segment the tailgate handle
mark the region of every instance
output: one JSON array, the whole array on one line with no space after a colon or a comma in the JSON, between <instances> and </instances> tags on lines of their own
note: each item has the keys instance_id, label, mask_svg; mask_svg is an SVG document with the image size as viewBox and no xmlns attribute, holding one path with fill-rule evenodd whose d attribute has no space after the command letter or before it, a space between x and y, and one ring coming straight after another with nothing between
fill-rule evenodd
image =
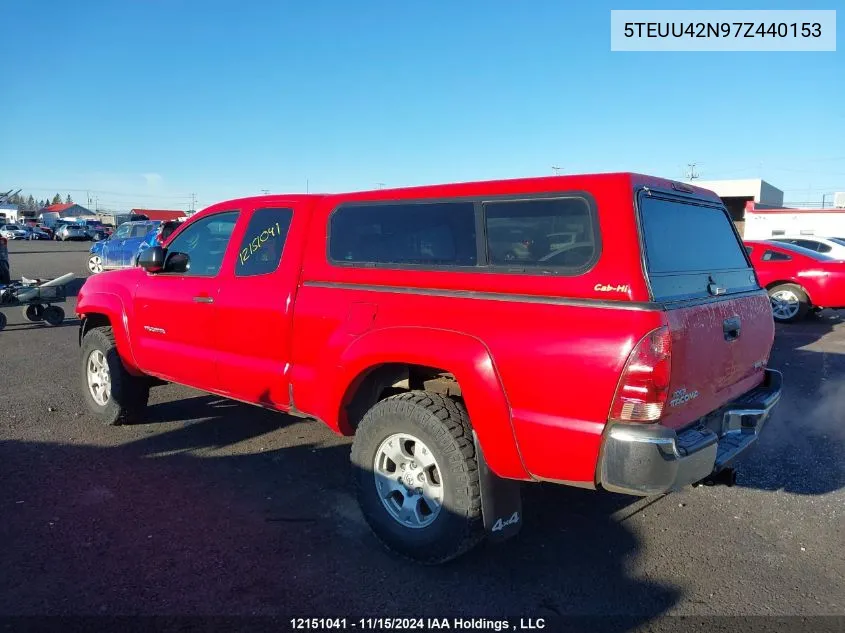
<instances>
[{"instance_id":1,"label":"tailgate handle","mask_svg":"<svg viewBox=\"0 0 845 633\"><path fill-rule=\"evenodd\" d=\"M735 316L727 319L723 323L723 330L726 342L735 340L739 337L741 322L739 317Z\"/></svg>"}]
</instances>

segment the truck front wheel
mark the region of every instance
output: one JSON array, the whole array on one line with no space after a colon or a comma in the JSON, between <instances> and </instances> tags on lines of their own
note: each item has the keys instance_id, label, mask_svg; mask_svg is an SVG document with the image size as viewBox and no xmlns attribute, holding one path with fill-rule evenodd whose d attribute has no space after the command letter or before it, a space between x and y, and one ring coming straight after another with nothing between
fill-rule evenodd
<instances>
[{"instance_id":1,"label":"truck front wheel","mask_svg":"<svg viewBox=\"0 0 845 633\"><path fill-rule=\"evenodd\" d=\"M149 382L142 378L134 376L127 371L118 353L111 327L94 327L86 333L82 342L81 377L83 396L90 411L106 425L119 425L137 420L147 405L149 396Z\"/></svg>"},{"instance_id":2,"label":"truck front wheel","mask_svg":"<svg viewBox=\"0 0 845 633\"><path fill-rule=\"evenodd\" d=\"M461 402L429 392L413 391L392 396L379 402L368 411L357 429L351 455L358 500L365 518L375 534L389 549L421 563L440 564L463 554L479 543L483 536L479 474L468 416Z\"/></svg>"}]
</instances>

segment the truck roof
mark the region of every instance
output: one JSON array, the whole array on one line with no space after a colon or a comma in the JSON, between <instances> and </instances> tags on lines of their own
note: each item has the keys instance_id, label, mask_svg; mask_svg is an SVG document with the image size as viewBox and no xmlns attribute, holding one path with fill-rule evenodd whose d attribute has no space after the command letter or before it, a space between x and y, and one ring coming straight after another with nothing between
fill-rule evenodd
<instances>
[{"instance_id":1,"label":"truck roof","mask_svg":"<svg viewBox=\"0 0 845 633\"><path fill-rule=\"evenodd\" d=\"M450 198L468 196L507 194L516 192L540 192L558 189L563 190L590 190L599 185L614 185L640 186L664 189L674 189L717 202L721 199L712 191L677 181L633 172L610 172L602 173L490 180L378 189L339 193L289 194L271 194L233 199L214 204L195 215L222 210L240 203L273 205L282 203L295 204L327 198L341 199L350 201L363 200L390 200L418 198Z\"/></svg>"}]
</instances>

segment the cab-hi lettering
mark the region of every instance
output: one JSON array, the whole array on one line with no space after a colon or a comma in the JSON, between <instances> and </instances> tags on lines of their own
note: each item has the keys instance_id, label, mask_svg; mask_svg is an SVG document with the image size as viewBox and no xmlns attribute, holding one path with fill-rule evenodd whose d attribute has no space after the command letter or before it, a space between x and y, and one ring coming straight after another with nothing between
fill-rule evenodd
<instances>
[{"instance_id":1,"label":"cab-hi lettering","mask_svg":"<svg viewBox=\"0 0 845 633\"><path fill-rule=\"evenodd\" d=\"M239 254L239 259L242 266L249 258L253 254L259 250L269 238L279 236L281 235L280 227L277 221L276 226L271 226L261 232L259 235L252 239L248 246L243 248Z\"/></svg>"},{"instance_id":2,"label":"cab-hi lettering","mask_svg":"<svg viewBox=\"0 0 845 633\"><path fill-rule=\"evenodd\" d=\"M627 293L629 289L629 285L607 285L599 283L594 286L594 291L607 292L622 292Z\"/></svg>"}]
</instances>

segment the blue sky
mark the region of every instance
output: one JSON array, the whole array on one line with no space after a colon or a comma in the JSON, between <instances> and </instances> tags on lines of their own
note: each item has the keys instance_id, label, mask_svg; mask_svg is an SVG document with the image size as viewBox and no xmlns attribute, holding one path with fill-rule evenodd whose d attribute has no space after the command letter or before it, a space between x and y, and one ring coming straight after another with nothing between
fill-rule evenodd
<instances>
[{"instance_id":1,"label":"blue sky","mask_svg":"<svg viewBox=\"0 0 845 633\"><path fill-rule=\"evenodd\" d=\"M84 204L87 189L106 207L186 207L195 192L200 207L229 197L275 191L338 191L441 182L551 174L555 164L567 173L632 170L679 178L686 164L696 160L702 178L763 177L785 191L788 201L820 200L822 192L845 190L845 51L841 34L834 53L610 53L610 9L729 8L731 3L510 1L269 1L11 0L3 5L4 32L0 63L5 91L0 103L0 190L18 186L37 195L69 191ZM745 9L838 8L835 2L793 3L773 1L743 3Z\"/></svg>"}]
</instances>

